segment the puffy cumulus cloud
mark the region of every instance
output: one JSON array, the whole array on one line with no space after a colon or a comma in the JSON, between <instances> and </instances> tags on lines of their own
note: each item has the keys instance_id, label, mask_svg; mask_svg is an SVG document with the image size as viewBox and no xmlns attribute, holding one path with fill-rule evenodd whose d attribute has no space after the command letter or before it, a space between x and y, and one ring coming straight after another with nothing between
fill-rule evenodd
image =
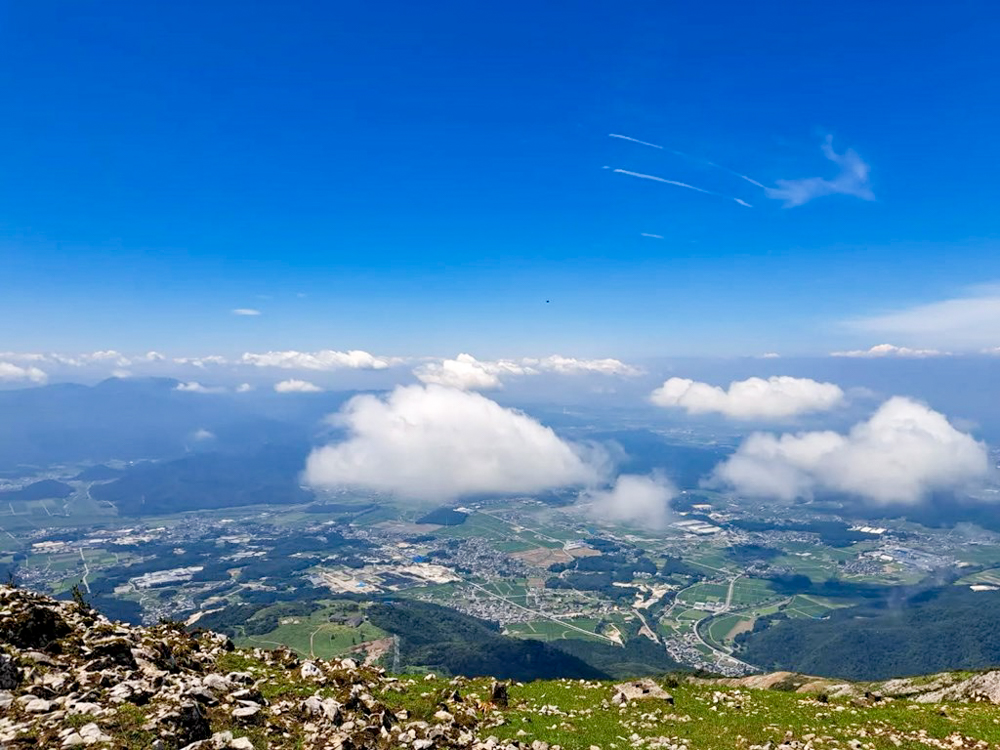
<instances>
[{"instance_id":1,"label":"puffy cumulus cloud","mask_svg":"<svg viewBox=\"0 0 1000 750\"><path fill-rule=\"evenodd\" d=\"M46 373L38 367L32 366L21 366L8 362L0 361L0 382L29 382L38 384L42 384L46 382L48 377Z\"/></svg>"},{"instance_id":2,"label":"puffy cumulus cloud","mask_svg":"<svg viewBox=\"0 0 1000 750\"><path fill-rule=\"evenodd\" d=\"M830 356L837 357L861 358L900 357L908 357L921 358L926 357L949 356L949 353L931 349L917 349L886 344L879 344L865 350L853 350L832 352Z\"/></svg>"},{"instance_id":3,"label":"puffy cumulus cloud","mask_svg":"<svg viewBox=\"0 0 1000 750\"><path fill-rule=\"evenodd\" d=\"M582 492L578 502L587 513L598 519L616 523L626 523L641 524L646 527L659 529L665 527L670 519L669 501L677 494L677 488L668 480L659 474L643 475L622 474L618 477L612 487L602 490L589 490Z\"/></svg>"},{"instance_id":4,"label":"puffy cumulus cloud","mask_svg":"<svg viewBox=\"0 0 1000 750\"><path fill-rule=\"evenodd\" d=\"M604 472L604 453L566 442L552 430L517 410L505 408L479 394L433 385L400 386L384 397L363 394L350 400L332 420L349 433L345 441L315 450L308 459L305 475L309 484L328 487L347 486L383 491L418 500L443 500L476 493L502 493L535 492L551 488L598 483Z\"/></svg>"},{"instance_id":5,"label":"puffy cumulus cloud","mask_svg":"<svg viewBox=\"0 0 1000 750\"><path fill-rule=\"evenodd\" d=\"M718 413L734 419L780 419L806 413L832 410L844 401L844 393L840 387L834 384L787 376L774 376L766 379L755 377L730 383L728 390L705 383L682 378L671 378L651 394L650 399L654 404L667 408L681 408L692 414Z\"/></svg>"},{"instance_id":6,"label":"puffy cumulus cloud","mask_svg":"<svg viewBox=\"0 0 1000 750\"><path fill-rule=\"evenodd\" d=\"M246 393L250 392L254 390L254 386L248 383L242 383L236 387L235 392L238 393Z\"/></svg>"},{"instance_id":7,"label":"puffy cumulus cloud","mask_svg":"<svg viewBox=\"0 0 1000 750\"><path fill-rule=\"evenodd\" d=\"M234 315L241 316L257 316L261 315L260 310L249 308L236 308L231 311Z\"/></svg>"},{"instance_id":8,"label":"puffy cumulus cloud","mask_svg":"<svg viewBox=\"0 0 1000 750\"><path fill-rule=\"evenodd\" d=\"M455 359L446 359L439 362L432 362L421 365L414 370L414 374L421 382L446 386L463 390L488 390L502 388L501 375L526 375L528 370L512 361L503 360L497 361L480 361L471 355L463 353L458 355Z\"/></svg>"},{"instance_id":9,"label":"puffy cumulus cloud","mask_svg":"<svg viewBox=\"0 0 1000 750\"><path fill-rule=\"evenodd\" d=\"M274 384L274 391L278 393L315 393L322 392L322 388L310 382L297 379L289 379Z\"/></svg>"},{"instance_id":10,"label":"puffy cumulus cloud","mask_svg":"<svg viewBox=\"0 0 1000 750\"><path fill-rule=\"evenodd\" d=\"M192 439L198 442L207 442L215 439L216 435L210 431L204 428L200 428L192 434Z\"/></svg>"},{"instance_id":11,"label":"puffy cumulus cloud","mask_svg":"<svg viewBox=\"0 0 1000 750\"><path fill-rule=\"evenodd\" d=\"M377 370L386 369L399 360L377 357L365 351L355 350L344 352L329 350L322 350L317 352L275 351L263 353L244 353L241 359L242 363L261 367L326 371L342 369L370 369Z\"/></svg>"},{"instance_id":12,"label":"puffy cumulus cloud","mask_svg":"<svg viewBox=\"0 0 1000 750\"><path fill-rule=\"evenodd\" d=\"M883 404L870 419L856 425L845 435L830 431L777 435L761 433L750 435L734 454L715 469L713 480L746 494L790 500L820 492L844 493L877 504L918 503L934 491L958 490L983 480L991 470L986 447L950 424L946 417L924 405L904 397L894 397Z\"/></svg>"},{"instance_id":13,"label":"puffy cumulus cloud","mask_svg":"<svg viewBox=\"0 0 1000 750\"><path fill-rule=\"evenodd\" d=\"M195 381L181 382L173 390L187 393L210 394L216 394L225 392L226 388L219 386L207 386Z\"/></svg>"}]
</instances>

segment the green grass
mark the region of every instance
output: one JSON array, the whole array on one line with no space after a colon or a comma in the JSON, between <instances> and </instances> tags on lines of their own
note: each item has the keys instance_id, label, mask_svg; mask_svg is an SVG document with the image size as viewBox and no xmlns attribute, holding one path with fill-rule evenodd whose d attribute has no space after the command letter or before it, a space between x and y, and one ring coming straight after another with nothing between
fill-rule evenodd
<instances>
[{"instance_id":1,"label":"green grass","mask_svg":"<svg viewBox=\"0 0 1000 750\"><path fill-rule=\"evenodd\" d=\"M609 703L614 691L611 683L555 680L513 686L510 691L511 707L503 713L504 723L480 732L485 736L492 735L501 740L542 741L571 750L586 750L592 746L613 750L650 745L653 738L671 738L664 745L684 743L691 750L710 750L782 743L788 731L801 742L805 735L830 738L830 742L814 741L814 748L849 747L852 740L860 740L865 748L876 750L925 750L957 733L988 744L1000 741L997 707L986 704L950 704L944 711L937 705L894 701L859 707L846 700L831 700L828 704L791 692L735 689L713 685L666 684L676 703L672 706L656 701L637 701L622 710ZM406 708L415 717L429 717L447 686L446 680L412 681L403 693L387 692L379 697L396 708ZM488 680L471 680L460 690L465 696L486 696ZM558 713L542 712L542 706L555 706ZM716 692L722 699L712 702ZM971 743L954 747L974 747Z\"/></svg>"},{"instance_id":2,"label":"green grass","mask_svg":"<svg viewBox=\"0 0 1000 750\"><path fill-rule=\"evenodd\" d=\"M548 641L575 638L590 640L601 640L596 635L592 638L578 630L567 627L560 622L544 619L512 624L507 628L511 634L522 637ZM585 618L565 619L566 624L594 633L597 625L597 620Z\"/></svg>"},{"instance_id":3,"label":"green grass","mask_svg":"<svg viewBox=\"0 0 1000 750\"><path fill-rule=\"evenodd\" d=\"M750 606L776 598L775 594L768 581L753 579L746 579L740 578L733 584L733 595L731 603L732 607L736 608Z\"/></svg>"},{"instance_id":4,"label":"green grass","mask_svg":"<svg viewBox=\"0 0 1000 750\"><path fill-rule=\"evenodd\" d=\"M724 649L730 645L729 633L738 623L750 621L754 618L737 615L727 615L712 620L708 627L702 631L707 641L711 644Z\"/></svg>"},{"instance_id":5,"label":"green grass","mask_svg":"<svg viewBox=\"0 0 1000 750\"><path fill-rule=\"evenodd\" d=\"M729 589L728 584L702 583L691 587L680 593L676 599L683 604L712 603L725 602Z\"/></svg>"},{"instance_id":6,"label":"green grass","mask_svg":"<svg viewBox=\"0 0 1000 750\"><path fill-rule=\"evenodd\" d=\"M326 659L346 654L354 647L364 642L386 637L387 633L366 621L356 628L351 628L344 624L328 622L329 614L339 610L335 607L327 607L306 616L298 616L290 617L275 629L265 634L241 637L236 640L237 644L243 646L273 648L278 645L286 646L305 658L319 658Z\"/></svg>"},{"instance_id":7,"label":"green grass","mask_svg":"<svg viewBox=\"0 0 1000 750\"><path fill-rule=\"evenodd\" d=\"M511 553L521 552L536 548L534 544L518 540L512 540L510 541L505 541L495 542L492 546L500 552Z\"/></svg>"}]
</instances>

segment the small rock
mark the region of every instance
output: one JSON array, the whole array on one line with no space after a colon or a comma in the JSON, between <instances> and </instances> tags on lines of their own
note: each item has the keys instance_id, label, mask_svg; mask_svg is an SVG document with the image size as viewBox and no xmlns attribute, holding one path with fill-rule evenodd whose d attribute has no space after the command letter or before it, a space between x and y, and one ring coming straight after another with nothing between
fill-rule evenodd
<instances>
[{"instance_id":1,"label":"small rock","mask_svg":"<svg viewBox=\"0 0 1000 750\"><path fill-rule=\"evenodd\" d=\"M301 675L304 679L315 679L323 677L323 673L312 661L307 661L302 664L300 669Z\"/></svg>"},{"instance_id":2,"label":"small rock","mask_svg":"<svg viewBox=\"0 0 1000 750\"><path fill-rule=\"evenodd\" d=\"M78 730L79 734L87 745L99 742L109 742L111 737L103 733L96 723L92 722L85 725Z\"/></svg>"},{"instance_id":3,"label":"small rock","mask_svg":"<svg viewBox=\"0 0 1000 750\"><path fill-rule=\"evenodd\" d=\"M31 713L47 713L53 709L53 704L51 701L41 698L32 698L24 706L26 712Z\"/></svg>"},{"instance_id":4,"label":"small rock","mask_svg":"<svg viewBox=\"0 0 1000 750\"><path fill-rule=\"evenodd\" d=\"M674 701L672 696L650 678L615 685L616 694L612 699L613 704L620 705L633 700L648 699L655 699L662 700L672 705Z\"/></svg>"},{"instance_id":5,"label":"small rock","mask_svg":"<svg viewBox=\"0 0 1000 750\"><path fill-rule=\"evenodd\" d=\"M244 705L233 710L232 714L233 718L242 721L249 721L255 718L260 713L261 709L258 705Z\"/></svg>"},{"instance_id":6,"label":"small rock","mask_svg":"<svg viewBox=\"0 0 1000 750\"><path fill-rule=\"evenodd\" d=\"M228 692L231 687L231 681L223 675L213 673L205 676L202 680L202 684L208 689L219 692Z\"/></svg>"}]
</instances>

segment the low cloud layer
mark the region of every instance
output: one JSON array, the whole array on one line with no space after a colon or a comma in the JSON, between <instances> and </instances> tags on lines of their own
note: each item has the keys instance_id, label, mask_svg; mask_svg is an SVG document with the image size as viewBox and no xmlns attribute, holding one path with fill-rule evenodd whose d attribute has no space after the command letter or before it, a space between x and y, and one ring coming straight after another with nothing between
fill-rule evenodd
<instances>
[{"instance_id":1,"label":"low cloud layer","mask_svg":"<svg viewBox=\"0 0 1000 750\"><path fill-rule=\"evenodd\" d=\"M1000 346L1000 288L989 286L970 290L969 295L914 306L886 313L857 318L843 323L849 329L875 336L944 349L974 351Z\"/></svg>"},{"instance_id":2,"label":"low cloud layer","mask_svg":"<svg viewBox=\"0 0 1000 750\"><path fill-rule=\"evenodd\" d=\"M651 394L650 399L656 405L667 408L681 408L692 414L717 413L733 419L765 419L786 418L807 413L828 411L843 403L845 393L835 384L787 376L774 376L765 380L757 377L732 382L727 390L705 383L682 378L671 378Z\"/></svg>"},{"instance_id":3,"label":"low cloud layer","mask_svg":"<svg viewBox=\"0 0 1000 750\"><path fill-rule=\"evenodd\" d=\"M127 367L133 365L160 362L165 360L165 356L155 351L150 351L144 354L127 356L115 350L101 350L88 353L73 354L49 353L1 352L0 357L8 360L77 368L104 365L115 367Z\"/></svg>"},{"instance_id":4,"label":"low cloud layer","mask_svg":"<svg viewBox=\"0 0 1000 750\"><path fill-rule=\"evenodd\" d=\"M288 379L274 384L274 391L278 393L318 393L324 390L315 384L307 381L296 379Z\"/></svg>"},{"instance_id":5,"label":"low cloud layer","mask_svg":"<svg viewBox=\"0 0 1000 750\"><path fill-rule=\"evenodd\" d=\"M830 431L777 435L758 432L748 437L735 454L715 469L714 482L729 486L743 494L787 500L810 497L819 492L843 493L877 505L918 503L935 491L959 490L975 485L987 477L990 467L986 446L953 427L943 415L907 398L894 397L883 404L869 420L857 424L845 435Z\"/></svg>"},{"instance_id":6,"label":"low cloud layer","mask_svg":"<svg viewBox=\"0 0 1000 750\"><path fill-rule=\"evenodd\" d=\"M173 390L181 392L203 394L217 394L226 392L226 388L219 386L208 386L196 381L191 381L178 384Z\"/></svg>"},{"instance_id":7,"label":"low cloud layer","mask_svg":"<svg viewBox=\"0 0 1000 750\"><path fill-rule=\"evenodd\" d=\"M452 359L428 362L414 369L414 374L422 383L442 385L463 390L493 390L502 388L506 378L530 376L548 373L563 375L588 374L629 377L641 374L642 370L615 359L578 359L554 355L543 358L523 358L519 360L478 360L470 354L463 353Z\"/></svg>"},{"instance_id":8,"label":"low cloud layer","mask_svg":"<svg viewBox=\"0 0 1000 750\"><path fill-rule=\"evenodd\" d=\"M347 429L347 440L313 451L308 460L305 475L310 484L322 487L356 487L392 493L398 496L426 501L441 501L475 493L518 493L597 483L603 474L602 456L558 437L555 432L523 413L503 407L482 395L434 385L399 386L384 397L364 395L351 399L331 421Z\"/></svg>"},{"instance_id":9,"label":"low cloud layer","mask_svg":"<svg viewBox=\"0 0 1000 750\"><path fill-rule=\"evenodd\" d=\"M47 380L47 374L39 368L31 365L21 366L8 362L4 362L0 361L0 382L26 382L38 384L44 384Z\"/></svg>"},{"instance_id":10,"label":"low cloud layer","mask_svg":"<svg viewBox=\"0 0 1000 750\"><path fill-rule=\"evenodd\" d=\"M764 189L768 198L784 201L785 208L800 206L820 197L836 194L848 195L868 201L876 200L869 182L869 165L852 149L848 149L842 153L837 153L834 148L832 136L827 136L822 148L825 157L839 167L839 173L831 179L816 177L775 181L777 187Z\"/></svg>"},{"instance_id":11,"label":"low cloud layer","mask_svg":"<svg viewBox=\"0 0 1000 750\"><path fill-rule=\"evenodd\" d=\"M242 355L241 362L252 366L325 371L345 369L368 369L377 370L389 368L394 362L390 358L377 357L365 351L355 350L344 352L332 350L323 350L314 352L274 351L263 353L246 353Z\"/></svg>"},{"instance_id":12,"label":"low cloud layer","mask_svg":"<svg viewBox=\"0 0 1000 750\"><path fill-rule=\"evenodd\" d=\"M678 494L677 488L666 478L657 474L649 475L637 475L623 474L618 477L612 487L602 490L588 490L581 493L579 503L585 511L596 519L614 523L641 524L646 528L661 529L667 525L670 519L669 501Z\"/></svg>"},{"instance_id":13,"label":"low cloud layer","mask_svg":"<svg viewBox=\"0 0 1000 750\"><path fill-rule=\"evenodd\" d=\"M541 358L525 358L521 360L521 365L537 371L563 374L586 373L593 373L611 376L628 377L633 377L643 374L642 369L613 358L591 359L581 359L557 355Z\"/></svg>"},{"instance_id":14,"label":"low cloud layer","mask_svg":"<svg viewBox=\"0 0 1000 750\"><path fill-rule=\"evenodd\" d=\"M948 353L932 349L917 349L886 344L880 344L864 350L853 350L832 352L831 356L836 357L859 358L880 358L903 357L920 358L927 357L948 356Z\"/></svg>"},{"instance_id":15,"label":"low cloud layer","mask_svg":"<svg viewBox=\"0 0 1000 750\"><path fill-rule=\"evenodd\" d=\"M212 379L225 380L232 387L245 380L251 380L250 371L264 369L299 371L301 377L307 373L326 373L339 377L355 372L389 371L393 368L419 363L413 373L421 382L448 386L464 390L492 390L502 388L508 379L547 374L566 376L587 375L630 377L643 373L641 369L612 358L584 359L554 355L542 358L530 357L515 359L478 360L467 352L452 358L378 356L363 350L340 351L331 349L314 351L279 350L260 352L246 352L240 355L205 354L182 356L149 351L144 354L126 354L109 349L79 354L0 352L0 361L8 364L0 378L0 382L41 382L42 367L48 378L67 379L114 376L174 376L185 381L203 378L201 373L218 370ZM331 382L320 382L321 386L334 387ZM390 375L403 376L401 370Z\"/></svg>"}]
</instances>

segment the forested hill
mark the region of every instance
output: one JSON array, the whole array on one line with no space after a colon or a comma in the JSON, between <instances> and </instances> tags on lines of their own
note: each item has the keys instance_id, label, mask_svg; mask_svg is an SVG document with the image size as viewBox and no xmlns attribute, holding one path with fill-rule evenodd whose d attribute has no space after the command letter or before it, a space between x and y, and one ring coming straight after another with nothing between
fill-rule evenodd
<instances>
[{"instance_id":1,"label":"forested hill","mask_svg":"<svg viewBox=\"0 0 1000 750\"><path fill-rule=\"evenodd\" d=\"M901 601L885 597L861 605L833 611L826 619L789 619L782 616L758 619L753 632L739 636L740 658L767 669L779 669L848 679L873 680L935 672L947 669L981 669L1000 665L1000 591L972 591L966 586L949 585L932 588Z\"/></svg>"}]
</instances>

